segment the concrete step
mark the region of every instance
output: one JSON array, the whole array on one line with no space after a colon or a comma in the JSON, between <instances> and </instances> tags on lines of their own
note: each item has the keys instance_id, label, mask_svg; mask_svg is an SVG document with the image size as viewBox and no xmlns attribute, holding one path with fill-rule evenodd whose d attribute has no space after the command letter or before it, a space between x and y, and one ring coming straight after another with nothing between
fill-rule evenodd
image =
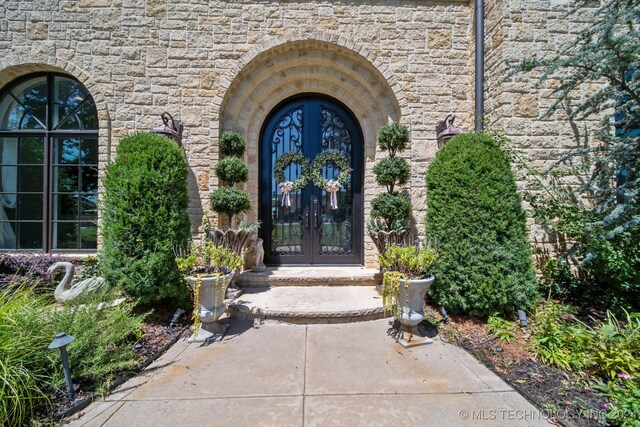
<instances>
[{"instance_id":1,"label":"concrete step","mask_svg":"<svg viewBox=\"0 0 640 427\"><path fill-rule=\"evenodd\" d=\"M240 274L235 283L240 287L255 286L375 286L379 284L381 280L381 275L379 270L356 266L306 266L302 267L269 267L263 272L246 271Z\"/></svg>"},{"instance_id":2,"label":"concrete step","mask_svg":"<svg viewBox=\"0 0 640 427\"><path fill-rule=\"evenodd\" d=\"M228 304L228 312L232 317L247 318L258 320L270 320L289 323L304 324L333 323L347 323L372 320L384 318L382 299L375 286L362 286L279 286L275 287L261 286L252 286L244 288L245 293Z\"/></svg>"}]
</instances>

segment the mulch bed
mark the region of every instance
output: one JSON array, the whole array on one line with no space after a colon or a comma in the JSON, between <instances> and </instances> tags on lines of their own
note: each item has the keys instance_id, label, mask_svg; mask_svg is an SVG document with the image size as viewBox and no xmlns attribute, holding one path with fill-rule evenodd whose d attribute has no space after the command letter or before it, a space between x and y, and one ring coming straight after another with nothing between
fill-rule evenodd
<instances>
[{"instance_id":1,"label":"mulch bed","mask_svg":"<svg viewBox=\"0 0 640 427\"><path fill-rule=\"evenodd\" d=\"M501 341L487 331L486 322L480 319L467 316L450 316L450 323L439 327L440 336L446 341L461 347L502 378L542 411L543 416L559 425L596 427L603 425L603 413L605 404L609 401L591 388L586 380L580 376L543 363L534 357L533 353L528 349L530 338L528 330L519 329L517 340L509 342ZM442 319L434 307L428 307L429 313L437 319Z\"/></svg>"},{"instance_id":2,"label":"mulch bed","mask_svg":"<svg viewBox=\"0 0 640 427\"><path fill-rule=\"evenodd\" d=\"M163 306L154 306L152 310L148 307L139 307L135 309L136 314L150 312L143 322L143 336L140 341L132 345L134 351L139 358L140 364L134 369L124 373L112 382L111 387L113 388L141 371L168 349L170 345L179 339L188 335L191 320L187 314L183 314L173 326L169 326L175 311L173 307ZM69 416L87 406L93 399L93 393L83 389L91 388L92 384L74 384L75 397L72 401L63 389L52 394L51 399L54 406L53 410L56 419Z\"/></svg>"}]
</instances>

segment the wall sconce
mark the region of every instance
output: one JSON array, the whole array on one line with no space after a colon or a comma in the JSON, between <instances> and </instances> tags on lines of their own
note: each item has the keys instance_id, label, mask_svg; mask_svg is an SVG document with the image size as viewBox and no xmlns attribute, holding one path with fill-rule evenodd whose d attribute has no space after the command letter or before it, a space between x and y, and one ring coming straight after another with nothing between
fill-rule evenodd
<instances>
[{"instance_id":1,"label":"wall sconce","mask_svg":"<svg viewBox=\"0 0 640 427\"><path fill-rule=\"evenodd\" d=\"M456 135L464 132L462 129L454 127L453 123L456 117L450 114L449 113L443 121L439 121L436 126L436 132L438 148L442 148L446 141Z\"/></svg>"},{"instance_id":2,"label":"wall sconce","mask_svg":"<svg viewBox=\"0 0 640 427\"><path fill-rule=\"evenodd\" d=\"M174 119L168 112L164 112L160 115L164 125L152 128L152 132L161 134L166 136L172 139L180 146L182 146L182 140L183 126L182 122L178 119Z\"/></svg>"}]
</instances>

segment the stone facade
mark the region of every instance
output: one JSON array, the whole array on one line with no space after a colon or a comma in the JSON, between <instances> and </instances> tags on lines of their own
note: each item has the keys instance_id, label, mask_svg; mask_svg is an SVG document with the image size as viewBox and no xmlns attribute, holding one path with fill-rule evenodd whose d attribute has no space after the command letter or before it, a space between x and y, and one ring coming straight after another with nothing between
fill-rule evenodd
<instances>
[{"instance_id":1,"label":"stone facade","mask_svg":"<svg viewBox=\"0 0 640 427\"><path fill-rule=\"evenodd\" d=\"M234 129L244 134L248 140L247 163L257 166L259 130L272 107L295 93L314 92L333 96L352 110L361 125L365 141L365 211L380 188L375 183L371 167L383 155L376 150L375 139L378 129L390 121L399 121L411 127L411 148L406 154L414 172L408 188L413 198L415 226L422 233L426 198L424 183L426 168L436 152L435 123L451 113L457 116L456 126L473 129L473 1L315 1L293 2L181 0L46 0L30 1L6 0L0 14L0 88L20 76L36 71L59 71L75 77L87 87L96 101L100 122L100 168L112 159L118 140L136 130L148 130L158 124L161 111L168 111L185 123L184 145L190 167L191 214L195 233L200 226L203 213L209 211L209 193L219 185L212 171L218 158L218 136L222 130ZM534 90L524 81L498 85L502 60L512 55L549 49L568 38L575 27L561 18L563 6L548 1L491 0L486 6L487 92L487 118L501 125L509 136L523 140L534 158L555 147L560 136L569 135L570 127L559 127L554 118L544 122L534 120L549 104L548 89ZM248 188L254 209L248 219L257 218L257 167L251 167ZM375 249L369 238L365 238L365 264L375 265Z\"/></svg>"}]
</instances>

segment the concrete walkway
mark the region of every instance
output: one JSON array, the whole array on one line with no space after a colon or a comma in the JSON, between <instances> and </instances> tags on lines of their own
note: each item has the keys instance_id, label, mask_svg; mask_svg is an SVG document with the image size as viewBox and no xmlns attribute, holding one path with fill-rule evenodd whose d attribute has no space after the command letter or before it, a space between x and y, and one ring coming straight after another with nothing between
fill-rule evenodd
<instances>
[{"instance_id":1,"label":"concrete walkway","mask_svg":"<svg viewBox=\"0 0 640 427\"><path fill-rule=\"evenodd\" d=\"M254 325L245 321L225 319L232 324L224 341L204 347L180 341L141 375L124 384L105 400L93 403L82 416L71 421L72 426L399 426L413 425L432 426L512 426L549 425L535 408L499 378L462 350L436 339L434 343L406 350L387 335L388 319L347 324L307 325L270 324Z\"/></svg>"}]
</instances>

